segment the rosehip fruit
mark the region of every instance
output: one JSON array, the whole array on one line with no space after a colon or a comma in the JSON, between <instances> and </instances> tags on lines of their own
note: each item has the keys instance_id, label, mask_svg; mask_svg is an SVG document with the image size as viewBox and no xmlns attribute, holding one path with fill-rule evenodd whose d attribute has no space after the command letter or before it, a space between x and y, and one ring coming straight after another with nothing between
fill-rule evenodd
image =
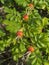
<instances>
[{"instance_id":1,"label":"rosehip fruit","mask_svg":"<svg viewBox=\"0 0 49 65\"><path fill-rule=\"evenodd\" d=\"M27 5L32 9L34 9L34 5L31 3Z\"/></svg>"},{"instance_id":2,"label":"rosehip fruit","mask_svg":"<svg viewBox=\"0 0 49 65\"><path fill-rule=\"evenodd\" d=\"M28 51L33 52L34 52L34 49L31 45L29 48L28 46Z\"/></svg>"},{"instance_id":3,"label":"rosehip fruit","mask_svg":"<svg viewBox=\"0 0 49 65\"><path fill-rule=\"evenodd\" d=\"M24 20L27 21L29 17L26 13L23 17Z\"/></svg>"},{"instance_id":4,"label":"rosehip fruit","mask_svg":"<svg viewBox=\"0 0 49 65\"><path fill-rule=\"evenodd\" d=\"M19 31L15 34L20 38L23 36L23 32L21 31Z\"/></svg>"}]
</instances>

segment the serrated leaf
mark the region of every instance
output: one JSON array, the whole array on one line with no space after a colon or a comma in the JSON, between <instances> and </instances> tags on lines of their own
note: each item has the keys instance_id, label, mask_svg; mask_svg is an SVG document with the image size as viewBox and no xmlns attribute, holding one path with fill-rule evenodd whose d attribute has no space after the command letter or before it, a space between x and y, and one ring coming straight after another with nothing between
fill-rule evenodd
<instances>
[{"instance_id":1,"label":"serrated leaf","mask_svg":"<svg viewBox=\"0 0 49 65\"><path fill-rule=\"evenodd\" d=\"M27 49L25 49L25 45L22 43L20 43L20 48L21 52L23 52Z\"/></svg>"},{"instance_id":2,"label":"serrated leaf","mask_svg":"<svg viewBox=\"0 0 49 65\"><path fill-rule=\"evenodd\" d=\"M19 0L15 0L16 3L18 3L18 5L23 5L25 7L27 3L27 1L23 0L24 1Z\"/></svg>"},{"instance_id":3,"label":"serrated leaf","mask_svg":"<svg viewBox=\"0 0 49 65\"><path fill-rule=\"evenodd\" d=\"M48 23L48 18L44 17L42 20L43 26L47 25Z\"/></svg>"},{"instance_id":4,"label":"serrated leaf","mask_svg":"<svg viewBox=\"0 0 49 65\"><path fill-rule=\"evenodd\" d=\"M15 23L17 22L13 21L6 20L3 22L6 26L7 24L6 29L11 32L15 32L16 33L19 29L21 26L19 22Z\"/></svg>"}]
</instances>

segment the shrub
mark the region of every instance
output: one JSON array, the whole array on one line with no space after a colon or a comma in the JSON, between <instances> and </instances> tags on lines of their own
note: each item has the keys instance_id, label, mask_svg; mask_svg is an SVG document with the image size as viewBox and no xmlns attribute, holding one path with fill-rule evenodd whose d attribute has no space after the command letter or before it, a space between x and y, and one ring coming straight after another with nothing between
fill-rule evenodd
<instances>
[{"instance_id":1,"label":"shrub","mask_svg":"<svg viewBox=\"0 0 49 65\"><path fill-rule=\"evenodd\" d=\"M29 45L30 46L34 47L34 52L31 52L31 54L28 59L27 61L27 65L44 65L42 64L47 65L49 65L49 61L48 63L49 59L49 0L21 0L23 1L19 0L0 0L0 53L4 52L5 50L5 48L10 47L10 52L11 50L13 60L15 60L17 62L19 58L21 58L25 52L29 51L28 50ZM22 31L22 34L21 32L17 33L18 31ZM20 37L18 36L21 35ZM20 35L17 35L18 34Z\"/></svg>"}]
</instances>

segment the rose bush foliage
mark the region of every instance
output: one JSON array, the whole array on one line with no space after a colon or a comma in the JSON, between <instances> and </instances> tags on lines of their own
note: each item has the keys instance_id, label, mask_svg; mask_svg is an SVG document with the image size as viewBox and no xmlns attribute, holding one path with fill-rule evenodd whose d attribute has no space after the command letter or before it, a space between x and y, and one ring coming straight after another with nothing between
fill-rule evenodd
<instances>
[{"instance_id":1,"label":"rose bush foliage","mask_svg":"<svg viewBox=\"0 0 49 65\"><path fill-rule=\"evenodd\" d=\"M14 59L17 63L18 59L19 58L23 56L23 55L27 50L30 45L34 47L34 52L32 52L28 59L27 64L28 65L44 65L42 64L47 65L49 65L49 0L0 0L1 5L0 8L0 53L4 52L5 48L10 47L10 52L11 50L13 61ZM22 34L21 32L17 33L18 31L22 31ZM30 4L32 5L29 5Z\"/></svg>"}]
</instances>

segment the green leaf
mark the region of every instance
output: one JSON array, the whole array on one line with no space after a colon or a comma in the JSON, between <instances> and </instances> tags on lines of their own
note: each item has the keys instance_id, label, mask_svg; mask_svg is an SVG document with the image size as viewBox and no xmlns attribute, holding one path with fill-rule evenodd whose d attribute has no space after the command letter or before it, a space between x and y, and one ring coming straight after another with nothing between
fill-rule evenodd
<instances>
[{"instance_id":1,"label":"green leaf","mask_svg":"<svg viewBox=\"0 0 49 65\"><path fill-rule=\"evenodd\" d=\"M16 3L18 3L18 5L23 5L25 7L27 5L27 1L23 0L24 1L19 0L15 0Z\"/></svg>"},{"instance_id":2,"label":"green leaf","mask_svg":"<svg viewBox=\"0 0 49 65\"><path fill-rule=\"evenodd\" d=\"M14 55L13 57L14 61L18 61L18 56Z\"/></svg>"},{"instance_id":3,"label":"green leaf","mask_svg":"<svg viewBox=\"0 0 49 65\"><path fill-rule=\"evenodd\" d=\"M20 43L20 48L21 52L23 52L27 49L25 49L25 45L22 43Z\"/></svg>"},{"instance_id":4,"label":"green leaf","mask_svg":"<svg viewBox=\"0 0 49 65\"><path fill-rule=\"evenodd\" d=\"M36 64L41 65L42 65L42 57L40 51L38 49L33 53L32 53L29 59L31 62L30 61L31 65L38 65Z\"/></svg>"},{"instance_id":5,"label":"green leaf","mask_svg":"<svg viewBox=\"0 0 49 65\"><path fill-rule=\"evenodd\" d=\"M44 26L48 24L48 18L44 17L42 20L43 27Z\"/></svg>"},{"instance_id":6,"label":"green leaf","mask_svg":"<svg viewBox=\"0 0 49 65\"><path fill-rule=\"evenodd\" d=\"M49 65L49 62L44 62L44 65Z\"/></svg>"},{"instance_id":7,"label":"green leaf","mask_svg":"<svg viewBox=\"0 0 49 65\"><path fill-rule=\"evenodd\" d=\"M1 29L0 32L0 37L5 36L5 34Z\"/></svg>"},{"instance_id":8,"label":"green leaf","mask_svg":"<svg viewBox=\"0 0 49 65\"><path fill-rule=\"evenodd\" d=\"M1 0L1 3L4 4L4 1L6 0Z\"/></svg>"},{"instance_id":9,"label":"green leaf","mask_svg":"<svg viewBox=\"0 0 49 65\"><path fill-rule=\"evenodd\" d=\"M20 28L21 26L19 22L17 23L14 21L12 21L6 20L2 22L6 25L7 25L6 28L8 31L16 33Z\"/></svg>"}]
</instances>

